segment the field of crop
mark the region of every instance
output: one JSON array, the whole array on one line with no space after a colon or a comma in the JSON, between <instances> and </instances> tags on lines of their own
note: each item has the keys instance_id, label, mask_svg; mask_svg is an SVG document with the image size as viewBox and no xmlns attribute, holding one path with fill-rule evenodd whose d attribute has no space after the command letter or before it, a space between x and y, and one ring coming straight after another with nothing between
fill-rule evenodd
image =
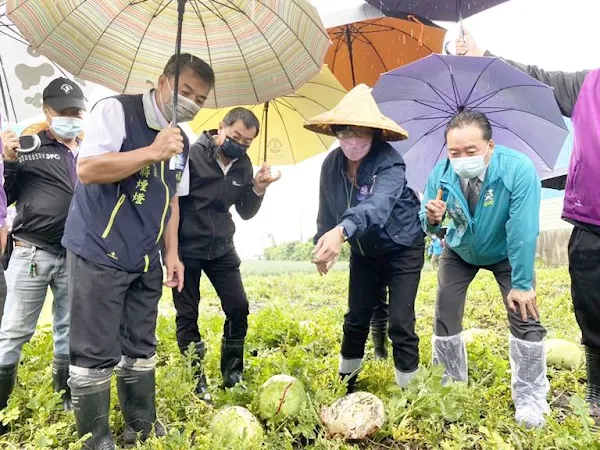
<instances>
[{"instance_id":1,"label":"field of crop","mask_svg":"<svg viewBox=\"0 0 600 450\"><path fill-rule=\"evenodd\" d=\"M347 286L347 273L341 269L323 278L307 271L310 266L255 262L244 267L248 295L252 302L245 377L246 389L238 387L226 392L219 389L219 345L223 320L214 292L208 284L203 284L202 326L209 350L205 365L216 402L215 407L208 407L193 396L193 373L190 359L180 356L176 346L173 310L169 293L165 291L158 331L160 361L157 374L157 401L159 416L169 426L169 436L160 440L151 440L138 448L158 450L185 449L217 450L211 442L209 424L217 409L225 405L241 405L256 413L259 386L272 375L284 373L300 378L309 390L310 402L296 423L266 424L265 450L309 449L322 450L363 449L524 449L600 449L599 436L594 430L581 399L585 389L585 371L581 368L571 371L549 369L552 414L543 430L527 431L515 425L510 390L510 377L507 350L508 334L504 309L493 278L488 274L480 274L471 287L465 315L465 328L486 328L491 333L469 345L470 385L441 386L441 370L430 366L430 343L436 283L434 272L426 271L423 276L417 305L422 365L425 369L409 389L402 391L394 386L392 361L376 362L372 360L372 348L369 343L364 370L359 378L359 388L378 395L385 402L387 422L371 441L359 443L327 439L318 419L318 411L343 395L343 386L338 382L336 373ZM11 424L12 433L0 438L0 449L74 449L77 440L73 415L59 410L60 397L51 390L51 336L47 325L41 329L30 345L26 346L17 386L6 411L0 416ZM567 269L539 269L538 274L538 292L541 312L550 336L579 342L579 332L572 314ZM111 423L118 436L123 426L114 389Z\"/></svg>"}]
</instances>

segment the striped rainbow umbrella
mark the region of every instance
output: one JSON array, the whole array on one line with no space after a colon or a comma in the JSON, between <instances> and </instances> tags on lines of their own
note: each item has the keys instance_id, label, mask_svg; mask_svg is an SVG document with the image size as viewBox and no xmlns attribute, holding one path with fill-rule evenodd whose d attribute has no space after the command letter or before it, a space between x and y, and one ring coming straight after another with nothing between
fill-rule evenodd
<instances>
[{"instance_id":1,"label":"striped rainbow umbrella","mask_svg":"<svg viewBox=\"0 0 600 450\"><path fill-rule=\"evenodd\" d=\"M320 72L330 41L315 7L306 0L82 0L75 1L24 0L8 0L6 5L9 17L35 50L79 78L95 82L117 92L142 93L160 76L167 61L173 53L188 52L203 59L211 65L216 74L216 86L206 103L206 107L224 107L242 104L262 103L291 93Z\"/></svg>"}]
</instances>

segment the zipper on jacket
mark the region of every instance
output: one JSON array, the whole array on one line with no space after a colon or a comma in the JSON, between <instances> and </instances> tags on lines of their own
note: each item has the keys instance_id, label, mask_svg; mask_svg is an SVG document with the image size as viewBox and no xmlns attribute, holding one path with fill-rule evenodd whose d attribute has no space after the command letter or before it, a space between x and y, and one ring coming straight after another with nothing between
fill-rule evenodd
<instances>
[{"instance_id":1,"label":"zipper on jacket","mask_svg":"<svg viewBox=\"0 0 600 450\"><path fill-rule=\"evenodd\" d=\"M110 215L108 223L102 235L102 238L105 239L108 237L113 226L118 212L122 206L126 199L126 195L122 194L119 198L117 202Z\"/></svg>"},{"instance_id":2,"label":"zipper on jacket","mask_svg":"<svg viewBox=\"0 0 600 450\"><path fill-rule=\"evenodd\" d=\"M165 204L161 220L159 231L156 242L158 244L161 238L164 231L165 224L165 220L168 210L170 202L169 193L169 189L167 184L165 180L165 162L161 160L161 181L165 188Z\"/></svg>"},{"instance_id":3,"label":"zipper on jacket","mask_svg":"<svg viewBox=\"0 0 600 450\"><path fill-rule=\"evenodd\" d=\"M349 194L348 195L347 183L344 183L347 199L347 208L348 210L351 206L351 201L354 189L354 184L350 179L351 189ZM365 256L364 252L358 238L355 239L355 240L362 256ZM346 178L345 176L344 174L344 178Z\"/></svg>"},{"instance_id":4,"label":"zipper on jacket","mask_svg":"<svg viewBox=\"0 0 600 450\"><path fill-rule=\"evenodd\" d=\"M144 257L144 273L147 273L149 269L150 261L149 255L147 253Z\"/></svg>"},{"instance_id":5,"label":"zipper on jacket","mask_svg":"<svg viewBox=\"0 0 600 450\"><path fill-rule=\"evenodd\" d=\"M211 226L213 237L213 238L209 246L208 256L209 260L211 259L212 247L214 240L216 240L216 235L215 224L211 214L210 206L208 209L208 215L211 222L212 228ZM219 195L218 200L221 200L223 195L225 186L227 183L227 174L223 173L224 183L223 181L221 191ZM222 170L220 166L219 164L219 168Z\"/></svg>"}]
</instances>

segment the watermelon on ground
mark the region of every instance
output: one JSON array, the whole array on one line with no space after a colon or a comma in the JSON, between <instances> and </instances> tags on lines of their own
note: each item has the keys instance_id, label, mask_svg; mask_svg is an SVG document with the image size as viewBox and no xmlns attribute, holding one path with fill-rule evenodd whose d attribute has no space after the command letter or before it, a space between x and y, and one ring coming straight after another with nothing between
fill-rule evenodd
<instances>
[{"instance_id":1,"label":"watermelon on ground","mask_svg":"<svg viewBox=\"0 0 600 450\"><path fill-rule=\"evenodd\" d=\"M549 339L545 341L546 356L547 358L547 365L556 367L556 368L572 370L580 366L583 360L583 352L579 345L567 340L561 339Z\"/></svg>"},{"instance_id":2,"label":"watermelon on ground","mask_svg":"<svg viewBox=\"0 0 600 450\"><path fill-rule=\"evenodd\" d=\"M365 392L355 392L340 399L330 406L322 409L320 417L327 431L327 436L331 438L336 437L353 440L362 440L370 437L377 433L383 425L385 420L385 411L383 402L375 395Z\"/></svg>"},{"instance_id":3,"label":"watermelon on ground","mask_svg":"<svg viewBox=\"0 0 600 450\"><path fill-rule=\"evenodd\" d=\"M264 432L261 424L255 416L245 408L237 406L230 406L222 409L215 415L210 425L210 429L212 436L212 443L222 449L230 449L234 450L243 449L251 449L260 448L264 438Z\"/></svg>"},{"instance_id":4,"label":"watermelon on ground","mask_svg":"<svg viewBox=\"0 0 600 450\"><path fill-rule=\"evenodd\" d=\"M300 380L288 375L276 375L267 380L260 388L259 399L259 415L262 420L273 420L278 421L283 419L296 417L300 412L307 400L307 395L304 386Z\"/></svg>"}]
</instances>

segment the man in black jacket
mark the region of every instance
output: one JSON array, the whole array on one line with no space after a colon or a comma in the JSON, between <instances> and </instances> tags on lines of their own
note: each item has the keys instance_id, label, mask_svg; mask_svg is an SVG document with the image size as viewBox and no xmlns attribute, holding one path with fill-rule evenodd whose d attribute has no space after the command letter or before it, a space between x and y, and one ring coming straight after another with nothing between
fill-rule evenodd
<instances>
[{"instance_id":1,"label":"man in black jacket","mask_svg":"<svg viewBox=\"0 0 600 450\"><path fill-rule=\"evenodd\" d=\"M63 405L66 410L71 408L70 390L67 384L69 365L69 332L70 308L67 291L66 253L61 241L76 179L75 161L79 146L78 138L83 128L81 116L85 108L83 92L77 84L65 78L59 78L52 81L43 92L43 108L50 129L38 133L42 146L33 152L18 155L19 139L13 131L7 131L2 136L5 165L5 190L9 204L16 202L17 214L13 226L14 247L6 274L8 290L0 334L0 409L4 408L15 382L17 369L23 345L32 338L49 286L54 297L53 311L54 353L54 390L63 392Z\"/></svg>"},{"instance_id":2,"label":"man in black jacket","mask_svg":"<svg viewBox=\"0 0 600 450\"><path fill-rule=\"evenodd\" d=\"M185 268L183 292L172 291L177 313L177 340L181 352L186 352L192 342L199 366L206 351L198 329L199 285L202 270L208 276L220 298L226 316L221 351L221 369L225 387L231 387L241 381L243 369L243 352L249 308L239 269L240 261L234 246L235 227L230 211L233 204L243 220L249 220L257 214L267 187L279 178L271 175L270 168L265 164L254 178L252 164L246 152L259 132L259 121L252 112L244 108L234 108L227 113L218 130L205 131L191 148L189 157L190 183L189 195L180 199L179 250ZM203 399L210 400L202 370L198 367L196 392Z\"/></svg>"}]
</instances>

